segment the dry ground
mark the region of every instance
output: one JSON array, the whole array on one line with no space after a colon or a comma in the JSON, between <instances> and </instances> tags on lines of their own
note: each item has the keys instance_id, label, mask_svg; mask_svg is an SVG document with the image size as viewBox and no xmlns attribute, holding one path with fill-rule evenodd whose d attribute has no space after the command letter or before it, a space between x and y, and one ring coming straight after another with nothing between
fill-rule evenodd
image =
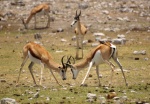
<instances>
[{"instance_id":1,"label":"dry ground","mask_svg":"<svg viewBox=\"0 0 150 104\"><path fill-rule=\"evenodd\" d=\"M1 62L0 71L1 69L0 80L1 78L0 87L0 98L8 97L14 98L19 102L25 103L29 102L34 103L38 102L39 103L44 103L49 102L54 103L62 103L60 102L69 103L86 103L86 97L87 93L91 92L92 93L96 93L98 97L99 95L104 96L108 93L110 89L115 89L118 97L124 96L128 97L127 103L134 102L149 102L150 100L149 96L150 86L150 82L149 78L150 74L149 67L150 69L149 57L150 59L149 51L150 53L149 40L145 37L149 37L149 33L142 31L135 32L131 32L127 37L129 39L133 39L132 41L128 41L125 45L117 45L119 52L119 57L121 64L122 62L123 68L128 71L125 73L126 77L130 87L125 87L124 81L120 72L116 71L114 72L116 73L113 80L113 87L106 90L103 89L106 87L97 87L98 84L97 81L95 70L91 70L90 73L93 76L86 80L88 87L79 87L81 82L85 75L87 68L80 72L78 77L76 80L72 80L72 76L70 70L68 70L67 75L67 80L63 82L58 73L55 73L60 83L65 86L64 88L59 86L55 81L47 69L44 70L44 79L43 83L44 89L41 87L33 87L33 82L30 74L28 68L29 60L24 68L22 75L21 73L20 86L15 88L15 83L17 78L19 69L22 61L22 49L23 45L25 45L27 41L34 41L33 35L36 30L30 31L25 34L21 34L17 32L8 33L5 34L6 31L1 31L0 52ZM63 55L71 55L75 56L75 49L74 42L70 41L73 34L69 35L64 33L57 33L57 41L54 37L56 36L44 34L42 41L47 50L52 54L56 62L60 63L60 60ZM110 78L110 67L107 65L100 65L100 71L103 76L101 79L101 82L103 86L107 85ZM133 50L146 50L147 55L133 55ZM36 82L39 79L40 67L37 65L35 65L34 69L36 77ZM84 46L84 50L85 56L89 51L92 47L90 42ZM33 95L32 92L34 93L40 89L40 97L32 100ZM63 38L68 40L67 43L68 44L60 42L61 38ZM115 33L105 33L109 35L107 36L113 37ZM88 34L87 39L92 39L92 35ZM46 97L50 97L50 101L46 101ZM78 100L78 96L82 96L80 100ZM113 103L113 99L107 102ZM100 102L97 97L96 103ZM55 51L63 51L59 53ZM135 60L135 58L139 58L139 60ZM81 61L80 59L76 62ZM40 31L45 31L44 29ZM55 42L55 44L51 43ZM74 99L74 101L71 100Z\"/></svg>"},{"instance_id":2,"label":"dry ground","mask_svg":"<svg viewBox=\"0 0 150 104\"><path fill-rule=\"evenodd\" d=\"M90 13L91 8L85 10L86 16L85 15L81 18L86 20L88 16L91 20L90 22L82 21L85 23L92 26L89 30L84 40L91 40L96 41L92 34L95 32L100 32L104 33L107 37L116 38L118 34L125 34L127 41L125 45L117 45L119 53L118 57L124 69L127 70L125 73L129 86L126 87L121 73L116 64L116 69L112 87L106 87L110 79L110 68L107 64L100 65L100 73L104 76L100 79L103 86L98 87L98 82L95 71L93 67L90 73L93 77L88 77L85 83L89 86L85 87L79 87L81 82L83 79L88 68L86 68L80 72L77 79L73 81L70 70L67 71L67 80L63 81L58 73L54 73L59 81L64 87L59 86L55 81L47 69L44 70L44 75L43 86L39 87L33 87L33 81L29 72L28 69L29 60L24 67L19 84L19 88L15 86L16 78L17 80L19 70L22 60L22 47L29 41L34 41L34 34L39 32L42 36L41 41L46 49L51 53L54 58L56 62L60 63L60 60L63 55L71 55L75 56L75 41L71 40L74 35L73 30L70 26L71 21L75 12L74 11L70 17L69 15L71 10L76 7L62 11L56 7L54 8L60 10L60 13L66 13L66 11L70 11L67 17L63 16L63 14L58 14L52 15L57 19L51 23L51 28L39 30L35 30L31 29L27 30L22 29L23 27L19 19L15 20L16 21L10 20L6 22L0 21L0 24L4 26L0 31L0 99L8 97L13 98L19 103L30 104L28 103L41 104L47 103L56 104L86 104L91 102L87 102L87 93L93 93L97 95L97 98L90 103L101 103L100 96L104 97L108 94L111 89L114 89L117 94L117 97L121 98L126 96L127 99L125 99L124 104L130 104L135 103L139 104L150 103L150 52L150 33L148 29L150 25L148 21L144 23L144 20L147 20L148 16L144 17L139 17L138 14L128 13L119 14L118 12L111 12L110 15L113 19L112 21L105 20L105 16L101 17L102 14L95 11L92 12L93 14ZM113 20L119 16L123 17L124 16L130 16L131 22L117 21ZM38 84L40 69L39 65L34 65L34 74ZM91 45L93 43L87 43L84 47L84 58L92 48ZM135 50L139 51L146 50L146 55L132 55ZM119 27L122 29L118 31L104 31L107 27L111 28ZM64 28L64 32L56 33L52 33L52 31L60 27ZM94 16L103 21L103 19L106 22L96 22L92 17ZM39 97L34 99L33 95L39 90ZM108 104L116 102L112 99L107 99ZM66 42L61 42L62 37L68 41ZM134 21L135 17L139 22ZM131 26L133 30L129 31ZM65 3L61 6L65 7ZM75 2L70 2L71 5ZM104 7L105 9L110 10L110 9ZM139 58L139 61L134 59ZM32 27L32 20L30 27ZM75 62L81 61L80 59ZM60 19L63 18L63 21ZM89 6L93 5L94 3Z\"/></svg>"}]
</instances>

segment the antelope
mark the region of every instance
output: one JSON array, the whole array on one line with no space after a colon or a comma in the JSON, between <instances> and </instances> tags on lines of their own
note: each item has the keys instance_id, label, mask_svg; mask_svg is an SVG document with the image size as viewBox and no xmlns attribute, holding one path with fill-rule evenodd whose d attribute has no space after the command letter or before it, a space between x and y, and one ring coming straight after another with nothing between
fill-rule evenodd
<instances>
[{"instance_id":1,"label":"antelope","mask_svg":"<svg viewBox=\"0 0 150 104\"><path fill-rule=\"evenodd\" d=\"M34 27L35 29L36 27L36 14L40 12L44 12L44 14L46 14L48 18L48 20L46 28L48 28L50 25L50 18L49 14L50 8L48 4L49 3L45 3L41 4L37 6L32 9L29 16L25 22L24 19L21 17L22 22L26 30L27 28L28 30L28 24L34 15L34 17L35 23L33 24L35 24Z\"/></svg>"},{"instance_id":2,"label":"antelope","mask_svg":"<svg viewBox=\"0 0 150 104\"><path fill-rule=\"evenodd\" d=\"M43 70L45 66L48 67L54 78L59 85L60 85L53 73L52 70L52 69L59 73L64 81L65 79L66 81L66 67L63 61L64 55L61 60L62 64L63 65L60 65L53 60L51 54L42 46L33 42L30 42L26 44L23 48L23 61L20 67L19 75L17 81L17 85L18 85L19 80L22 69L26 62L27 62L28 58L32 61L31 62L28 67L30 72L35 85L37 85L32 71L32 66L33 68L34 63L40 64L41 68L41 72L40 83L40 86L42 82L42 78Z\"/></svg>"},{"instance_id":3,"label":"antelope","mask_svg":"<svg viewBox=\"0 0 150 104\"><path fill-rule=\"evenodd\" d=\"M0 17L4 18L5 16L4 17L3 13L0 12Z\"/></svg>"},{"instance_id":4,"label":"antelope","mask_svg":"<svg viewBox=\"0 0 150 104\"><path fill-rule=\"evenodd\" d=\"M90 52L87 57L78 63L71 64L67 64L67 67L70 67L73 75L73 79L76 79L79 72L81 70L89 65L87 72L81 84L81 86L83 86L86 79L89 73L92 66L95 65L96 67L96 72L99 84L100 87L101 85L99 77L99 65L103 63L106 63L110 65L112 69L111 78L109 84L110 86L112 82L112 80L113 74L115 66L114 64L109 61L111 57L116 63L117 63L121 70L125 81L126 86L128 85L126 81L126 78L121 64L120 63L118 58L117 57L117 50L116 46L108 42L103 43L105 44L101 44L99 45Z\"/></svg>"},{"instance_id":5,"label":"antelope","mask_svg":"<svg viewBox=\"0 0 150 104\"><path fill-rule=\"evenodd\" d=\"M81 47L82 51L82 57L81 58L83 58L83 41L85 34L86 36L87 30L87 29L84 24L81 24L80 19L81 13L81 9L78 15L77 13L77 9L76 11L76 15L75 13L74 21L71 23L71 27L76 24L76 27L74 31L76 35L76 41L77 45L76 54L76 59L78 59L79 57L79 50Z\"/></svg>"}]
</instances>

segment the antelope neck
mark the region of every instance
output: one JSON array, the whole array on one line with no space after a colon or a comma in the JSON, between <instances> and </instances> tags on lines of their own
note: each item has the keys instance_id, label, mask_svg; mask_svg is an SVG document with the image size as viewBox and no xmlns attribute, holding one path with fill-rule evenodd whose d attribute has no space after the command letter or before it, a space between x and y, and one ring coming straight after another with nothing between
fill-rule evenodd
<instances>
[{"instance_id":1,"label":"antelope neck","mask_svg":"<svg viewBox=\"0 0 150 104\"><path fill-rule=\"evenodd\" d=\"M79 19L77 22L77 27L80 34L82 34L81 28L81 24Z\"/></svg>"}]
</instances>

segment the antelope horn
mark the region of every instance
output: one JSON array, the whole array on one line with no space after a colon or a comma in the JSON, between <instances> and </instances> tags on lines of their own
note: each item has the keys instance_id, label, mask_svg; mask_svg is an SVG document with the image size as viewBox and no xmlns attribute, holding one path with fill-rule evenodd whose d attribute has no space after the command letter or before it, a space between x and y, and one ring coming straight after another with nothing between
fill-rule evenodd
<instances>
[{"instance_id":1,"label":"antelope horn","mask_svg":"<svg viewBox=\"0 0 150 104\"><path fill-rule=\"evenodd\" d=\"M73 64L75 64L75 58L71 56L70 56L73 60Z\"/></svg>"},{"instance_id":2,"label":"antelope horn","mask_svg":"<svg viewBox=\"0 0 150 104\"><path fill-rule=\"evenodd\" d=\"M82 15L81 14L81 9L80 12L78 16Z\"/></svg>"},{"instance_id":3,"label":"antelope horn","mask_svg":"<svg viewBox=\"0 0 150 104\"><path fill-rule=\"evenodd\" d=\"M71 56L69 58L67 57L68 60L67 60L66 64L69 64L67 63L71 64L70 60Z\"/></svg>"},{"instance_id":4,"label":"antelope horn","mask_svg":"<svg viewBox=\"0 0 150 104\"><path fill-rule=\"evenodd\" d=\"M76 17L77 15L77 9L76 11Z\"/></svg>"},{"instance_id":5,"label":"antelope horn","mask_svg":"<svg viewBox=\"0 0 150 104\"><path fill-rule=\"evenodd\" d=\"M63 67L64 69L65 67L65 65L63 61L65 56L66 55L64 55L61 60Z\"/></svg>"},{"instance_id":6,"label":"antelope horn","mask_svg":"<svg viewBox=\"0 0 150 104\"><path fill-rule=\"evenodd\" d=\"M71 56L70 56L67 61L67 64L71 64L70 59L71 61L71 57L73 60L73 65L75 63L75 59Z\"/></svg>"}]
</instances>

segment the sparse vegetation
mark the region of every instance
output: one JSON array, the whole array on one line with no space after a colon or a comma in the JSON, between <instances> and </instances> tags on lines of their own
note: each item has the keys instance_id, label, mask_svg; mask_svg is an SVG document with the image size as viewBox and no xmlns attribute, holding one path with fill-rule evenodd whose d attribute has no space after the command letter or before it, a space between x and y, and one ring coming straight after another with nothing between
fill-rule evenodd
<instances>
[{"instance_id":1,"label":"sparse vegetation","mask_svg":"<svg viewBox=\"0 0 150 104\"><path fill-rule=\"evenodd\" d=\"M112 86L113 87L107 87L108 83L110 79L111 69L107 64L99 65L100 72L103 76L100 78L102 85L101 87L98 87L98 82L94 66L90 72L90 75L85 82L88 85L85 87L79 87L84 77L87 70L86 68L80 72L76 80L73 80L71 72L68 68L67 73L67 80L63 81L58 73L54 73L58 80L64 87L58 86L48 69L44 69L44 78L42 82L44 86L38 86L34 87L32 78L28 70L29 60L28 61L23 69L20 80L20 85L16 88L16 81L18 76L19 70L22 60L22 49L25 44L29 41L34 41L34 34L39 32L42 36L41 41L46 49L52 54L54 59L59 63L62 56L65 55L72 55L75 57L76 48L75 47L75 41L72 41L72 37L76 34L73 33L73 28L67 25L73 20L68 20L65 25L61 22L64 28L63 32L56 33L52 33L53 29L60 26L60 24L58 26L58 21L60 22L61 18L65 18L64 20L68 19L60 14L56 14L57 18L55 22L51 23L52 28L37 30L21 30L21 21L12 21L2 22L0 20L0 25L4 26L0 31L0 100L5 97L16 99L17 102L21 104L71 104L85 104L89 103L98 104L101 102L100 98L101 96L106 98L107 94L113 89L116 93L118 98L124 98L124 104L139 104L150 103L150 61L150 37L149 26L148 22L143 23L143 19L148 17L140 17L136 14L134 18L138 19L138 24L142 24L137 26L135 20L131 18L131 22L117 21L114 20L117 14L109 13L113 19L105 23L101 22L94 22L90 28L84 39L95 41L95 39L92 34L95 32L100 32L104 33L108 37L115 38L119 34L125 34L127 41L125 45L117 45L119 53L118 57L122 65L125 70L125 74L129 85L128 87L125 86L124 81L122 74L119 70L117 64ZM33 67L35 78L38 84L40 76L40 68L38 64ZM109 26L114 27L125 26L124 30L114 31L106 31L102 29L109 27ZM91 43L87 43L84 47L84 55L85 57L92 48ZM138 51L143 50L147 50L145 55L140 54L136 55L132 54L135 50ZM96 98L92 101L87 98L88 93L96 94ZM114 104L116 100L112 99L106 99L106 104ZM126 33L133 25L135 22L135 26L140 27L132 30L126 34ZM39 97L34 97L36 92L39 92ZM65 42L61 42L62 38L68 40ZM91 10L90 13L88 11L89 18L91 18ZM97 15L93 10L93 16ZM146 30L141 30L138 28L143 28ZM88 22L82 21L86 24ZM129 16L127 11L126 15ZM81 20L84 20L83 16ZM8 26L10 22L11 26ZM122 1L116 0L117 2ZM1 2L5 0L0 0ZM74 15L75 11L72 14ZM143 27L147 27L146 29ZM75 60L78 62L79 60ZM17 22L17 24L14 23Z\"/></svg>"},{"instance_id":2,"label":"sparse vegetation","mask_svg":"<svg viewBox=\"0 0 150 104\"><path fill-rule=\"evenodd\" d=\"M92 77L86 80L88 87L79 87L81 81L85 75L86 69L81 72L75 82L73 79L70 70L68 70L67 75L67 81L62 81L59 75L55 73L58 79L65 87L61 87L57 85L57 84L46 68L44 71L44 78L43 87L33 87L33 82L30 74L27 67L29 63L25 65L24 70L21 75L20 83L20 87L15 87L15 83L18 75L18 71L20 67L22 61L21 56L22 58L22 48L26 41L34 41L32 31L30 35L30 33L22 35L17 38L12 34L6 36L2 36L1 39L0 49L1 51L0 55L1 59L1 63L0 70L1 68L0 80L1 78L0 87L0 98L8 97L16 99L20 103L65 103L87 103L86 100L87 93L94 93L98 95L104 96L108 93L110 89L114 89L116 92L118 97L127 96L127 100L126 103L137 102L141 101L148 102L150 101L149 94L150 87L149 74L149 70L150 66L149 61L145 60L145 58L150 58L149 54L150 50L149 46L148 41L144 41L144 37L147 36L145 32L140 32L141 34L145 34L145 36L141 35L141 39L137 38L138 32L130 32L134 35L128 35L128 38L133 38L136 40L130 44L128 41L126 45L118 45L119 54L119 58L123 66L123 68L127 70L125 73L129 86L125 87L121 72L116 71L115 74L113 86L112 88L105 89L105 87L97 87L98 83L96 76L95 70L91 70ZM71 37L70 35L69 37L65 34L58 34L57 44L54 45L50 42L45 42L52 37L49 35L44 35L42 40L44 45L58 62L60 62L60 58L64 55L75 55L75 47L69 45L65 46L59 41L62 37L70 41ZM100 65L100 71L103 76L101 80L102 85L107 85L110 78L110 67L107 65ZM134 50L142 50L145 49L147 53L146 55L134 55L132 54ZM35 70L36 80L40 79L39 78L40 69L37 64L34 68L39 70ZM38 90L40 90L40 98L33 98L33 94ZM86 53L92 48L90 44L86 44L84 52ZM56 53L57 50L62 50L62 53ZM94 102L99 103L98 97ZM108 100L109 103L113 102L113 100ZM139 57L139 60L135 60L136 57ZM54 37L51 41L55 41ZM90 38L90 36L85 38ZM60 46L64 46L63 48ZM3 82L2 80L6 80ZM48 101L45 99L49 99ZM111 32L110 35L111 37ZM76 60L79 61L81 60Z\"/></svg>"}]
</instances>

